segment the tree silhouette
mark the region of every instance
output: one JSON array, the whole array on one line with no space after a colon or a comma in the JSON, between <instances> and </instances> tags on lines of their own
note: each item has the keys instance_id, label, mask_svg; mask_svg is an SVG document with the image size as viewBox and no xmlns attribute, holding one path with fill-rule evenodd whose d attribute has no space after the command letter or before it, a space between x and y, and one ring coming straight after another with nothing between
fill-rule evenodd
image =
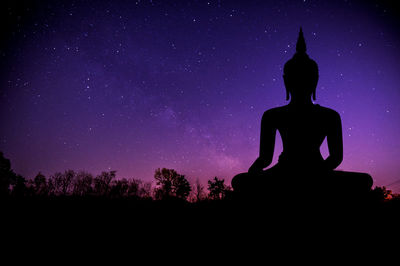
<instances>
[{"instance_id":1,"label":"tree silhouette","mask_svg":"<svg viewBox=\"0 0 400 266\"><path fill-rule=\"evenodd\" d=\"M140 185L138 196L142 198L143 198L147 199L152 198L152 184L151 182L147 182L143 183L140 181L139 185Z\"/></svg>"},{"instance_id":2,"label":"tree silhouette","mask_svg":"<svg viewBox=\"0 0 400 266\"><path fill-rule=\"evenodd\" d=\"M32 185L33 186L31 186L35 195L40 196L44 196L48 195L48 187L46 178L40 171L33 180Z\"/></svg>"},{"instance_id":3,"label":"tree silhouette","mask_svg":"<svg viewBox=\"0 0 400 266\"><path fill-rule=\"evenodd\" d=\"M23 177L14 173L11 167L10 161L0 153L0 172L1 190L2 196L10 196L7 200L13 201L14 199L25 198L29 199L33 196L39 196L51 200L56 196L68 197L73 196L80 200L84 200L84 196L101 196L111 200L117 198L150 199L149 203L153 199L163 200L171 198L176 198L186 200L191 194L190 203L201 202L204 198L211 201L204 201L205 206L211 206L212 201L229 200L229 195L232 191L231 187L226 185L224 179L219 179L217 176L207 182L208 196L201 182L196 178L195 184L191 185L185 177L173 169L161 168L156 169L154 177L155 177L157 186L153 189L151 182L143 182L139 179L130 179L124 178L116 180L116 171L103 172L94 178L92 174L84 171L76 172L72 170L67 170L63 172L58 172L47 178L40 172L32 179L27 180ZM400 195L394 194L385 187L375 187L368 195L367 202L380 204L374 206L387 206L387 208L398 208L400 205ZM278 193L288 193L278 188L270 188Z\"/></svg>"},{"instance_id":4,"label":"tree silhouette","mask_svg":"<svg viewBox=\"0 0 400 266\"><path fill-rule=\"evenodd\" d=\"M111 188L110 195L113 197L123 197L138 198L142 196L142 194L145 195L150 195L151 186L150 185L149 191L144 191L149 189L143 189L143 185L141 180L133 179L129 179L123 178L119 180L114 180L111 184Z\"/></svg>"},{"instance_id":5,"label":"tree silhouette","mask_svg":"<svg viewBox=\"0 0 400 266\"><path fill-rule=\"evenodd\" d=\"M15 179L15 181L12 187L11 195L15 197L19 197L26 196L28 193L28 189L26 185L26 179L20 175L17 175Z\"/></svg>"},{"instance_id":6,"label":"tree silhouette","mask_svg":"<svg viewBox=\"0 0 400 266\"><path fill-rule=\"evenodd\" d=\"M48 178L47 182L48 192L48 196L53 196L57 195L56 186L56 180L55 182L57 175L61 174L60 175L62 174L58 172Z\"/></svg>"},{"instance_id":7,"label":"tree silhouette","mask_svg":"<svg viewBox=\"0 0 400 266\"><path fill-rule=\"evenodd\" d=\"M72 170L68 170L64 172L64 173L59 181L60 181L62 195L66 195L70 193L72 189L73 181L75 177L76 173Z\"/></svg>"},{"instance_id":8,"label":"tree silhouette","mask_svg":"<svg viewBox=\"0 0 400 266\"><path fill-rule=\"evenodd\" d=\"M155 192L155 197L158 199L165 199L171 197L176 197L186 199L191 191L191 187L189 183L184 176L179 174L173 169L161 168L156 169L154 177L155 177L158 187Z\"/></svg>"},{"instance_id":9,"label":"tree silhouette","mask_svg":"<svg viewBox=\"0 0 400 266\"><path fill-rule=\"evenodd\" d=\"M128 181L127 196L130 197L140 197L140 187L142 183L140 180L133 179L129 179Z\"/></svg>"},{"instance_id":10,"label":"tree silhouette","mask_svg":"<svg viewBox=\"0 0 400 266\"><path fill-rule=\"evenodd\" d=\"M87 196L92 194L93 192L93 178L92 174L89 173L84 171L80 171L76 176L73 187L73 195L80 196Z\"/></svg>"},{"instance_id":11,"label":"tree silhouette","mask_svg":"<svg viewBox=\"0 0 400 266\"><path fill-rule=\"evenodd\" d=\"M109 194L112 180L115 179L116 173L116 171L111 171L107 172L103 171L100 175L96 176L94 180L94 186L95 194L98 195L102 196L106 196Z\"/></svg>"},{"instance_id":12,"label":"tree silhouette","mask_svg":"<svg viewBox=\"0 0 400 266\"><path fill-rule=\"evenodd\" d=\"M391 198L392 196L392 191L387 189L385 186L379 187L380 186L376 186L371 192L371 194L374 200L379 201L384 201Z\"/></svg>"},{"instance_id":13,"label":"tree silhouette","mask_svg":"<svg viewBox=\"0 0 400 266\"><path fill-rule=\"evenodd\" d=\"M11 165L10 160L4 157L2 152L0 152L0 197L9 195L10 190L10 186L14 183L16 179L16 175L11 168Z\"/></svg>"},{"instance_id":14,"label":"tree silhouette","mask_svg":"<svg viewBox=\"0 0 400 266\"><path fill-rule=\"evenodd\" d=\"M205 194L206 194L204 190L204 186L200 183L199 179L196 179L196 181L194 185L193 186L193 197L194 197L193 201L197 202L201 201L205 198Z\"/></svg>"},{"instance_id":15,"label":"tree silhouette","mask_svg":"<svg viewBox=\"0 0 400 266\"><path fill-rule=\"evenodd\" d=\"M224 199L229 191L231 191L231 189L229 186L225 185L225 183L224 179L219 179L216 177L214 177L214 179L208 181L209 198L213 200L219 200Z\"/></svg>"},{"instance_id":16,"label":"tree silhouette","mask_svg":"<svg viewBox=\"0 0 400 266\"><path fill-rule=\"evenodd\" d=\"M191 191L191 187L190 184L184 176L185 175L178 175L178 177L174 180L173 185L173 186L175 189L175 194L178 198L185 199L187 198Z\"/></svg>"},{"instance_id":17,"label":"tree silhouette","mask_svg":"<svg viewBox=\"0 0 400 266\"><path fill-rule=\"evenodd\" d=\"M74 179L76 175L75 171L71 170L67 170L63 173L59 172L56 172L48 181L48 193L51 195L55 195L64 196L72 194L73 189Z\"/></svg>"},{"instance_id":18,"label":"tree silhouette","mask_svg":"<svg viewBox=\"0 0 400 266\"><path fill-rule=\"evenodd\" d=\"M124 178L120 180L114 180L111 185L110 194L111 197L127 197L128 195L129 185L129 181L125 178Z\"/></svg>"}]
</instances>

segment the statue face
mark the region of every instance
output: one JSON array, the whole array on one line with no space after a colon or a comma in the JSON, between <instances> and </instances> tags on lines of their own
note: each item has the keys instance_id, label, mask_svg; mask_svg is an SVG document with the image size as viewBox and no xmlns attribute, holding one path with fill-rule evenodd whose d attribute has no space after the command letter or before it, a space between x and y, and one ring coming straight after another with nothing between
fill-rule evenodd
<instances>
[{"instance_id":1,"label":"statue face","mask_svg":"<svg viewBox=\"0 0 400 266\"><path fill-rule=\"evenodd\" d=\"M306 75L303 73L295 73L297 74L292 74L288 75L286 74L283 76L286 89L293 95L291 96L298 96L302 95L306 96L310 96L316 88L318 80L318 76L312 75L314 76Z\"/></svg>"},{"instance_id":2,"label":"statue face","mask_svg":"<svg viewBox=\"0 0 400 266\"><path fill-rule=\"evenodd\" d=\"M288 61L285 65L284 72L283 76L286 89L293 97L310 97L315 90L317 85L318 79L318 68L315 62L309 59L307 60L292 60L294 59Z\"/></svg>"}]
</instances>

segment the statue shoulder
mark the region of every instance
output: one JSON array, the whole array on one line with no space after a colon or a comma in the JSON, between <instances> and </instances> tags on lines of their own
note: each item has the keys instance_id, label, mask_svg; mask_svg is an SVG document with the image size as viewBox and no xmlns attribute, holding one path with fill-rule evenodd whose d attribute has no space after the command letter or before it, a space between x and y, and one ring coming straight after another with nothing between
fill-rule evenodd
<instances>
[{"instance_id":1,"label":"statue shoulder","mask_svg":"<svg viewBox=\"0 0 400 266\"><path fill-rule=\"evenodd\" d=\"M285 107L286 106L280 106L282 107L278 107L272 108L267 110L263 113L262 120L270 120L268 121L274 120L279 117L281 117L284 111Z\"/></svg>"},{"instance_id":2,"label":"statue shoulder","mask_svg":"<svg viewBox=\"0 0 400 266\"><path fill-rule=\"evenodd\" d=\"M278 115L284 111L285 106L279 106L281 107L277 107L269 109L264 112L263 116L273 116Z\"/></svg>"},{"instance_id":3,"label":"statue shoulder","mask_svg":"<svg viewBox=\"0 0 400 266\"><path fill-rule=\"evenodd\" d=\"M318 105L314 105L318 108L319 112L323 113L325 117L328 117L332 119L338 119L340 120L341 118L339 113L333 109L326 107L321 106L317 104Z\"/></svg>"}]
</instances>

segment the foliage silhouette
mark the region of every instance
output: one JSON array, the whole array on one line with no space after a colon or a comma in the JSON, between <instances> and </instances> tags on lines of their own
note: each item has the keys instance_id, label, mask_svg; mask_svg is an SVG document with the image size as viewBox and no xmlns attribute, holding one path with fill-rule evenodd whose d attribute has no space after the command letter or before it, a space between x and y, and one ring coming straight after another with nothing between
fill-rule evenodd
<instances>
[{"instance_id":1,"label":"foliage silhouette","mask_svg":"<svg viewBox=\"0 0 400 266\"><path fill-rule=\"evenodd\" d=\"M111 189L110 190L110 185L113 179L115 179L116 175L116 171L112 171L108 172L103 171L102 173L94 178L94 193L97 195L104 196L108 196Z\"/></svg>"},{"instance_id":2,"label":"foliage silhouette","mask_svg":"<svg viewBox=\"0 0 400 266\"><path fill-rule=\"evenodd\" d=\"M373 199L374 200L380 202L386 201L393 198L397 198L399 196L397 195L393 195L391 190L389 190L384 186L380 187L375 187L372 191L371 196Z\"/></svg>"},{"instance_id":3,"label":"foliage silhouette","mask_svg":"<svg viewBox=\"0 0 400 266\"><path fill-rule=\"evenodd\" d=\"M153 188L151 182L144 182L138 179L128 179L124 178L116 180L116 171L103 172L94 178L92 174L85 171L76 172L72 170L66 170L64 173L58 172L47 178L40 172L32 179L27 180L23 177L14 173L11 168L10 161L1 154L2 167L0 178L4 184L2 197L9 196L14 198L35 197L53 198L59 196L65 197L65 196L82 198L87 197L121 198L140 199L151 199L162 200L174 197L186 200L190 197L190 201L194 203L202 202L203 200L208 199L212 201L217 200L231 200L229 196L232 191L231 187L226 185L224 179L215 177L207 182L207 194L203 186L197 178L193 188L184 176L179 174L173 169L156 169L155 176L157 187ZM398 201L399 195L393 193L385 187L375 187L370 194L371 200L375 202L386 202L391 200ZM284 198L291 192L280 187L276 187L271 189ZM311 193L313 198L317 200L324 196L325 191L315 190ZM263 187L259 193L263 193Z\"/></svg>"},{"instance_id":4,"label":"foliage silhouette","mask_svg":"<svg viewBox=\"0 0 400 266\"><path fill-rule=\"evenodd\" d=\"M47 181L44 175L40 172L39 172L33 181L33 184L31 185L35 195L42 196L44 196L48 194L48 188Z\"/></svg>"},{"instance_id":5,"label":"foliage silhouette","mask_svg":"<svg viewBox=\"0 0 400 266\"><path fill-rule=\"evenodd\" d=\"M16 175L11 168L11 164L9 159L5 158L2 152L0 152L0 197L9 195L10 191L10 186L11 186L15 183L16 179Z\"/></svg>"},{"instance_id":6,"label":"foliage silhouette","mask_svg":"<svg viewBox=\"0 0 400 266\"><path fill-rule=\"evenodd\" d=\"M92 187L93 181L93 175L84 171L80 171L76 176L75 178L73 190L73 195L78 196L82 196L89 195L93 194L94 190L93 185Z\"/></svg>"},{"instance_id":7,"label":"foliage silhouette","mask_svg":"<svg viewBox=\"0 0 400 266\"><path fill-rule=\"evenodd\" d=\"M181 198L182 199L186 199L191 191L191 187L189 183L184 176L179 174L173 169L162 168L162 169L158 168L155 172L154 177L159 187L156 190L155 197L158 199L165 199L173 197Z\"/></svg>"},{"instance_id":8,"label":"foliage silhouette","mask_svg":"<svg viewBox=\"0 0 400 266\"><path fill-rule=\"evenodd\" d=\"M25 178L19 175L16 175L14 184L12 185L11 192L11 196L16 197L22 197L27 195L30 194L28 189L26 185L27 182ZM32 192L31 194L33 194Z\"/></svg>"},{"instance_id":9,"label":"foliage silhouette","mask_svg":"<svg viewBox=\"0 0 400 266\"><path fill-rule=\"evenodd\" d=\"M193 197L192 201L195 202L199 202L205 199L206 197L205 195L204 186L200 183L199 179L196 179L195 184L194 183L192 191L193 193Z\"/></svg>"},{"instance_id":10,"label":"foliage silhouette","mask_svg":"<svg viewBox=\"0 0 400 266\"><path fill-rule=\"evenodd\" d=\"M213 200L220 200L224 199L231 190L231 188L225 184L225 180L223 179L219 179L216 177L212 178L214 179L208 181L209 198Z\"/></svg>"},{"instance_id":11,"label":"foliage silhouette","mask_svg":"<svg viewBox=\"0 0 400 266\"><path fill-rule=\"evenodd\" d=\"M240 232L257 235L262 230L275 230L279 228L293 232L295 228L301 228L301 231L314 230L315 222L328 217L328 224L319 223L319 228L337 228L337 219L344 219L347 223L353 219L357 224L377 226L375 221L383 221L386 227L391 223L400 206L400 196L392 194L384 188L375 187L367 204L350 205L341 205L339 209L326 205L300 205L294 197L287 205L279 202L275 205L267 204L263 201L254 202L242 201L232 197L231 188L224 183L224 179L216 177L208 181L208 195L204 190L203 184L197 181L192 192L190 184L183 175L178 174L174 169L156 169L155 179L159 184L153 188L151 183L133 179L116 179L115 171L103 172L94 179L92 174L83 171L77 172L70 170L60 173L56 173L49 178L40 173L35 178L26 180L22 176L12 174L13 180L9 186L8 194L3 197L0 206L0 214L7 230L15 233L22 232L29 232L29 228L34 228L37 233L32 239L43 238L44 234L57 237L71 235L78 239L83 236L94 239L103 238L106 234L125 236L131 232L133 238L142 240L149 237L148 233L153 232L158 234L151 239L159 239L161 234L167 239L175 239L178 232L183 233L185 241L193 230L203 230L197 237L212 236L213 241L232 235L237 238ZM279 187L272 188L285 196L291 192ZM323 196L324 192L316 190L314 194L316 202ZM11 164L7 164L3 173L10 175ZM367 223L359 221L358 216L368 221ZM191 191L190 202L186 201ZM4 176L0 176L4 180Z\"/></svg>"}]
</instances>

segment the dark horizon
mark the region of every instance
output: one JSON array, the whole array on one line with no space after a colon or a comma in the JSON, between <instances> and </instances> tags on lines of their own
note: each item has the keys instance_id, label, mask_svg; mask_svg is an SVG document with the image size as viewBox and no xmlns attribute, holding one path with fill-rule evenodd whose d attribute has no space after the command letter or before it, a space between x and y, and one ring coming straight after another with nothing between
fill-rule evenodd
<instances>
[{"instance_id":1,"label":"dark horizon","mask_svg":"<svg viewBox=\"0 0 400 266\"><path fill-rule=\"evenodd\" d=\"M343 120L344 159L338 170L369 172L377 186L394 185L388 188L399 192L400 127L399 122L400 78L396 72L400 67L400 48L398 12L390 2L360 1L334 1L322 3L315 1L280 1L241 3L234 1L154 1L134 2L118 1L108 2L62 1L58 3L34 1L22 4L2 3L2 24L0 96L0 149L11 162L15 172L27 178L34 178L39 171L48 176L67 169L84 170L97 174L103 171L117 170L117 178L136 178L151 182L155 169L160 167L175 169L193 182L198 178L204 183L215 175L228 181L237 173L247 170L258 154L260 119L266 109L286 104L282 72L283 64L294 54L298 28L302 25L309 55L319 64L320 74L315 103L338 110ZM274 163L283 148L277 134ZM326 155L325 142L321 154Z\"/></svg>"}]
</instances>

